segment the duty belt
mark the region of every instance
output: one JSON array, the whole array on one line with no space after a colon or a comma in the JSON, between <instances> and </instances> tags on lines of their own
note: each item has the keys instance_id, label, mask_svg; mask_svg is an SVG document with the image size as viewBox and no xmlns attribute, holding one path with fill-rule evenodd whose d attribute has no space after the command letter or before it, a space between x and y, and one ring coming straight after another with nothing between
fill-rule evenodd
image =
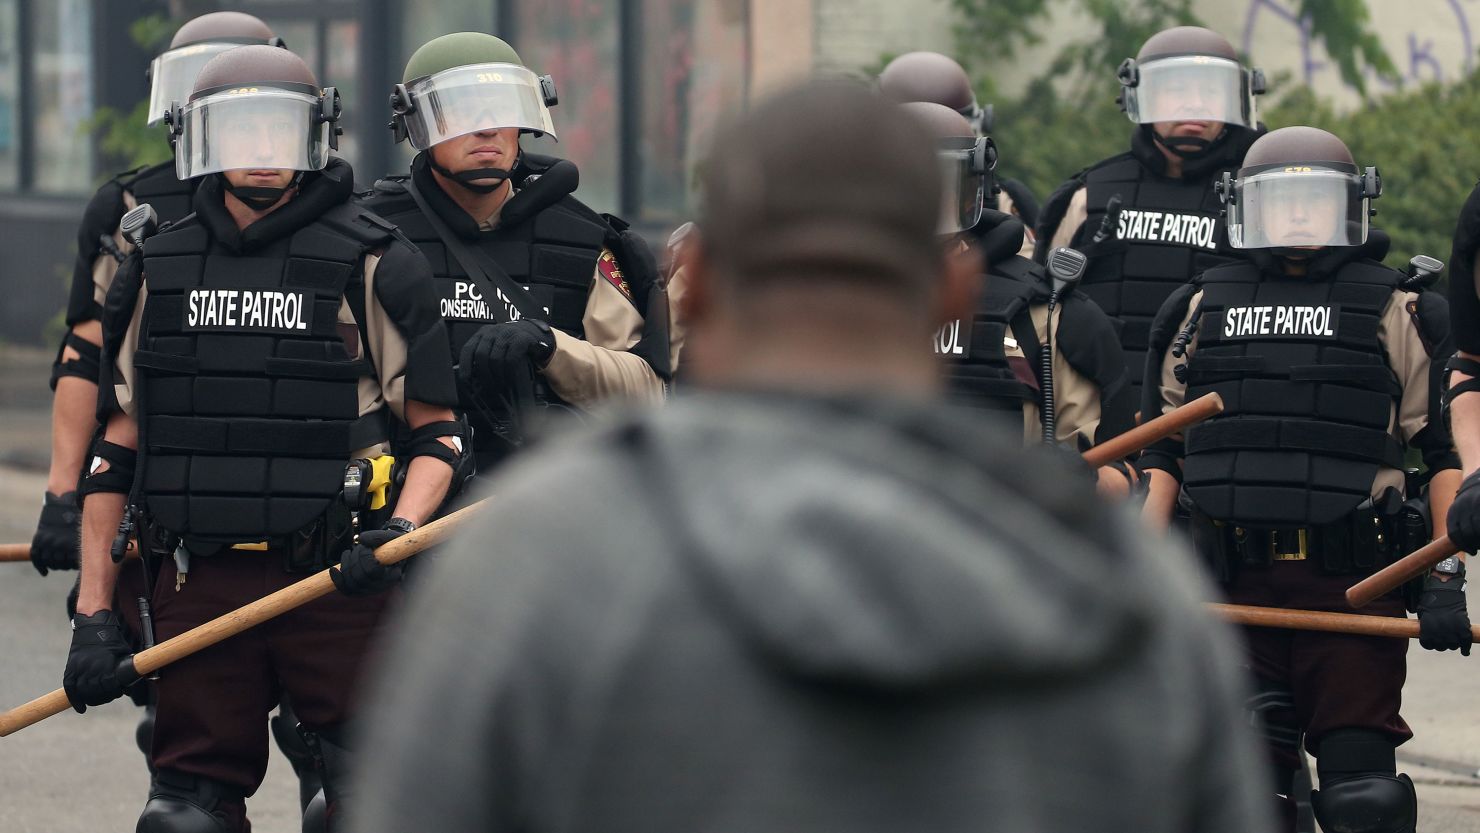
<instances>
[{"instance_id":1,"label":"duty belt","mask_svg":"<svg viewBox=\"0 0 1480 833\"><path fill-rule=\"evenodd\" d=\"M1261 528L1242 526L1214 519L1194 509L1190 529L1199 552L1210 561L1220 578L1229 578L1239 568L1262 568L1278 562L1316 561L1324 572L1332 574L1367 574L1390 562L1398 555L1396 527L1399 515L1382 515L1368 503L1345 517L1329 524L1307 527Z\"/></svg>"}]
</instances>

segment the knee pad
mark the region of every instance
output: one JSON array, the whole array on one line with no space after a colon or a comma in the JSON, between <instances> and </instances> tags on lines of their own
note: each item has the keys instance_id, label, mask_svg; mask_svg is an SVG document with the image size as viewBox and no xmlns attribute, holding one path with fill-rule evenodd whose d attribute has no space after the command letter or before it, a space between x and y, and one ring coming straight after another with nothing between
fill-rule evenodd
<instances>
[{"instance_id":1,"label":"knee pad","mask_svg":"<svg viewBox=\"0 0 1480 833\"><path fill-rule=\"evenodd\" d=\"M1249 716L1250 724L1265 742L1275 763L1276 792L1282 795L1290 795L1294 775L1303 766L1303 756L1300 748L1302 735L1295 712L1292 692L1280 682L1255 677L1256 692L1245 701L1244 708Z\"/></svg>"},{"instance_id":2,"label":"knee pad","mask_svg":"<svg viewBox=\"0 0 1480 833\"><path fill-rule=\"evenodd\" d=\"M314 800L322 799L324 824L320 830L335 830L349 789L349 752L342 744L342 727L334 726L312 732L304 731L304 736L313 751L323 786L322 792ZM304 831L308 830L306 809Z\"/></svg>"},{"instance_id":3,"label":"knee pad","mask_svg":"<svg viewBox=\"0 0 1480 833\"><path fill-rule=\"evenodd\" d=\"M152 781L150 796L136 826L136 833L244 833L247 829L244 796L241 790L211 779L170 771L156 772Z\"/></svg>"},{"instance_id":4,"label":"knee pad","mask_svg":"<svg viewBox=\"0 0 1480 833\"><path fill-rule=\"evenodd\" d=\"M1396 773L1395 748L1391 740L1381 733L1370 729L1338 729L1323 736L1317 746L1317 767L1321 789L1312 792L1312 803L1317 821L1328 833L1411 833L1416 827L1416 793L1409 776Z\"/></svg>"},{"instance_id":5,"label":"knee pad","mask_svg":"<svg viewBox=\"0 0 1480 833\"><path fill-rule=\"evenodd\" d=\"M324 792L321 788L307 804L303 811L302 828L302 833L328 833L327 802Z\"/></svg>"},{"instance_id":6,"label":"knee pad","mask_svg":"<svg viewBox=\"0 0 1480 833\"><path fill-rule=\"evenodd\" d=\"M151 706L145 706L144 713L136 727L135 739L138 747L147 760L151 760L152 738L156 715L155 708Z\"/></svg>"},{"instance_id":7,"label":"knee pad","mask_svg":"<svg viewBox=\"0 0 1480 833\"><path fill-rule=\"evenodd\" d=\"M277 745L292 766L299 783L300 810L306 808L313 797L321 790L322 782L313 753L300 730L289 704L284 700L278 715L273 716L269 723L272 734Z\"/></svg>"},{"instance_id":8,"label":"knee pad","mask_svg":"<svg viewBox=\"0 0 1480 833\"><path fill-rule=\"evenodd\" d=\"M1367 774L1328 784L1323 780L1322 788L1312 792L1312 803L1316 819L1326 833L1413 833L1416 829L1416 791L1408 775Z\"/></svg>"}]
</instances>

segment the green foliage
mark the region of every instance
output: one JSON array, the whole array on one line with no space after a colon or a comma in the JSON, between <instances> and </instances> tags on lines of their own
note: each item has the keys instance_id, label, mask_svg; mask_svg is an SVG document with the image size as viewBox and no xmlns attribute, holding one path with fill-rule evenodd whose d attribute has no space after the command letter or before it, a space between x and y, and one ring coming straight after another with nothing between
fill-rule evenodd
<instances>
[{"instance_id":1,"label":"green foliage","mask_svg":"<svg viewBox=\"0 0 1480 833\"><path fill-rule=\"evenodd\" d=\"M146 124L148 103L146 98L128 112L109 107L98 108L93 115L79 130L86 134L98 136L99 146L109 161L100 177L100 181L116 172L164 161L170 157L170 149L161 126L150 127ZM164 14L153 14L136 19L129 27L130 38L141 48L151 54L157 54L166 48L179 23Z\"/></svg>"},{"instance_id":2,"label":"green foliage","mask_svg":"<svg viewBox=\"0 0 1480 833\"><path fill-rule=\"evenodd\" d=\"M960 58L981 82L981 90L990 100L1000 97L990 77L991 70L1008 64L1019 47L1043 42L1042 24L1052 11L1079 12L1093 21L1097 31L1088 41L1067 43L1060 49L1041 79L1060 78L1070 73L1079 79L1078 103L1087 104L1100 94L1101 85L1092 81L1111 78L1120 61L1136 54L1144 41L1157 32L1176 25L1204 25L1193 9L1195 0L1013 0L951 0L959 22L953 28ZM1363 70L1368 67L1382 77L1397 78L1396 68L1375 34L1369 28L1368 0L1299 0L1299 14L1310 21L1312 38L1322 43L1339 68L1342 79L1365 96L1367 90Z\"/></svg>"}]
</instances>

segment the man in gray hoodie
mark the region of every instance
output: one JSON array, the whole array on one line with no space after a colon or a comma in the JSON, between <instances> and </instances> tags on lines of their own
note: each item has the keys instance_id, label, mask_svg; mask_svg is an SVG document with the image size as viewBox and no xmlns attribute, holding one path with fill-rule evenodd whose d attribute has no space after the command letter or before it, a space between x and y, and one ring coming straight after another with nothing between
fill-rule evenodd
<instances>
[{"instance_id":1,"label":"man in gray hoodie","mask_svg":"<svg viewBox=\"0 0 1480 833\"><path fill-rule=\"evenodd\" d=\"M903 112L855 86L817 82L775 96L720 133L706 173L703 235L688 290L693 396L522 459L492 481L496 502L413 602L386 654L367 723L350 828L362 833L804 831L1094 831L1098 833L1264 833L1268 782L1240 714L1241 684L1228 634L1199 611L1200 581L1178 557L1145 541L1125 515L1098 502L1087 475L945 406L929 338L943 320L969 312L980 262L944 260L934 237L939 198L931 141Z\"/></svg>"}]
</instances>

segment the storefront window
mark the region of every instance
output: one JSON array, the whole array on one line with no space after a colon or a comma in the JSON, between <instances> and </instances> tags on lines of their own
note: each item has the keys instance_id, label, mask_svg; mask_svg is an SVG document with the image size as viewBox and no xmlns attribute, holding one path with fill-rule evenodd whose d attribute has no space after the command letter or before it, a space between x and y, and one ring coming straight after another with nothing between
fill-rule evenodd
<instances>
[{"instance_id":1,"label":"storefront window","mask_svg":"<svg viewBox=\"0 0 1480 833\"><path fill-rule=\"evenodd\" d=\"M19 159L21 138L18 133L21 122L18 116L20 63L17 0L0 0L0 188L13 189L19 185Z\"/></svg>"},{"instance_id":2,"label":"storefront window","mask_svg":"<svg viewBox=\"0 0 1480 833\"><path fill-rule=\"evenodd\" d=\"M641 113L639 157L641 166L640 219L645 223L672 227L689 218L696 168L716 122L724 113L743 106L748 59L746 53L746 2L738 0L643 0L641 7L641 30L638 42L641 53Z\"/></svg>"},{"instance_id":3,"label":"storefront window","mask_svg":"<svg viewBox=\"0 0 1480 833\"><path fill-rule=\"evenodd\" d=\"M35 188L39 191L57 193L83 193L92 185L92 142L84 133L83 126L93 113L92 84L91 24L92 4L87 0L53 0L30 5L34 28L33 51L33 104L34 122L30 127L35 150Z\"/></svg>"},{"instance_id":4,"label":"storefront window","mask_svg":"<svg viewBox=\"0 0 1480 833\"><path fill-rule=\"evenodd\" d=\"M516 51L535 73L553 75L560 101L552 113L559 140L525 138L522 145L529 151L557 155L574 161L581 169L579 199L599 211L615 211L618 204L618 161L619 157L618 110L618 3L593 0L546 0L542 2L520 2L515 8Z\"/></svg>"}]
</instances>

